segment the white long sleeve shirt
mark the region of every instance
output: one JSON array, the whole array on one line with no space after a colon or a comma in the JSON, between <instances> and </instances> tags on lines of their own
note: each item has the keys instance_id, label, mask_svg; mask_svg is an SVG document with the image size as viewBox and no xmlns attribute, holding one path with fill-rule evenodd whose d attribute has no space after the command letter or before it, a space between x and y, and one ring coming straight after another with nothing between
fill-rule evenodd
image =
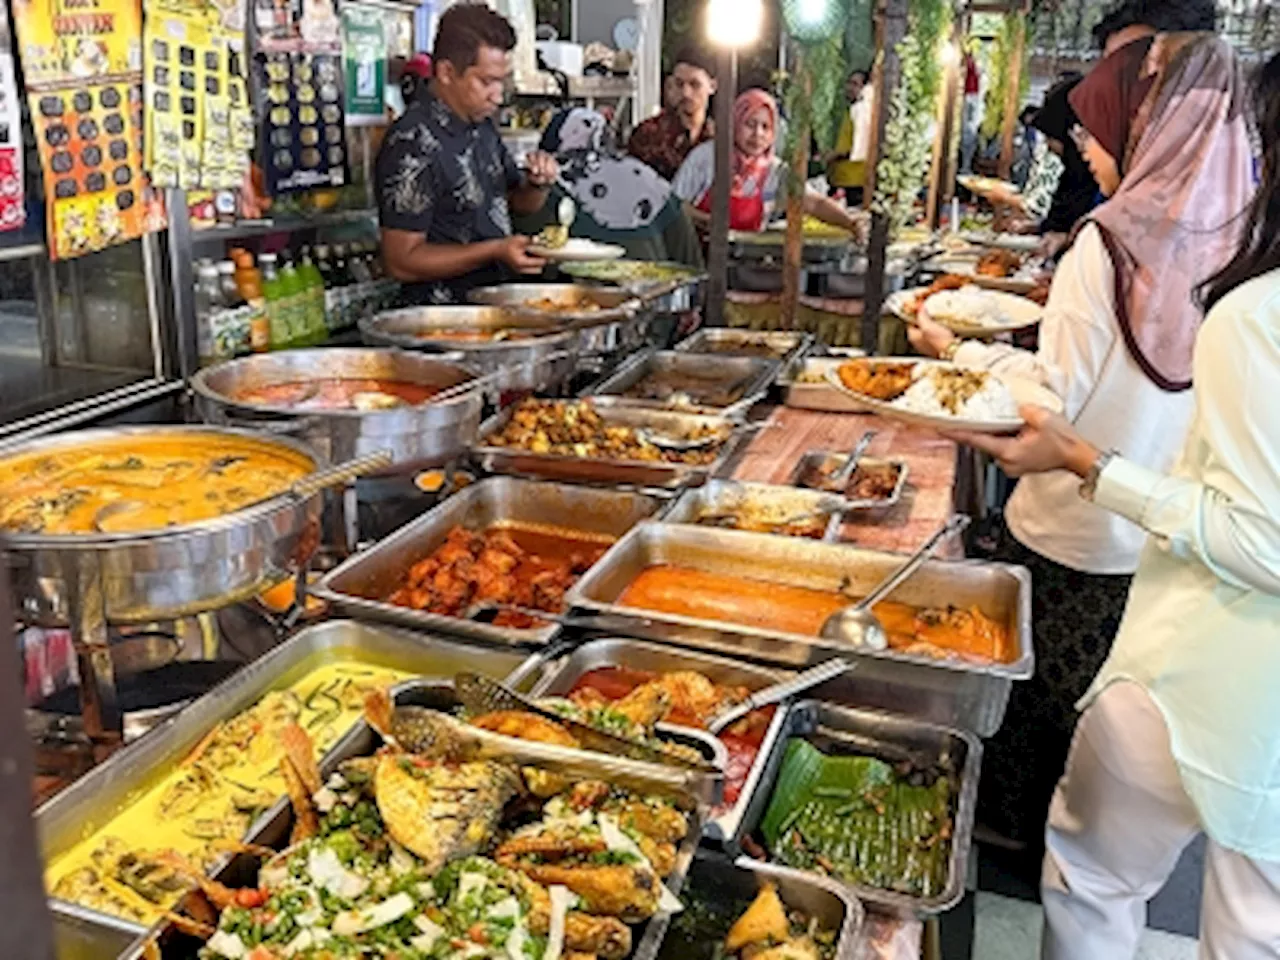
<instances>
[{"instance_id":1,"label":"white long sleeve shirt","mask_svg":"<svg viewBox=\"0 0 1280 960\"><path fill-rule=\"evenodd\" d=\"M1100 449L1116 449L1135 464L1163 473L1170 468L1185 437L1193 406L1192 392L1171 393L1159 389L1138 367L1125 346L1115 311L1113 267L1097 227L1087 224L1059 265L1040 327L1039 352L1031 353L1007 345L967 342L956 351L956 363L1037 381L1063 399L1066 417ZM1072 569L1095 574L1133 574L1146 534L1133 522L1079 498L1079 478L1066 471L1021 478L1006 508L1006 523L1019 541L1042 556Z\"/></svg>"},{"instance_id":2,"label":"white long sleeve shirt","mask_svg":"<svg viewBox=\"0 0 1280 960\"><path fill-rule=\"evenodd\" d=\"M1209 835L1222 845L1261 860L1280 860L1280 537L1280 270L1238 287L1213 308L1198 337L1194 368L1195 411L1190 431L1173 475L1165 476L1119 458L1110 462L1099 478L1094 501L1150 531L1113 650L1082 705L1116 679L1142 683L1165 717L1180 775Z\"/></svg>"}]
</instances>

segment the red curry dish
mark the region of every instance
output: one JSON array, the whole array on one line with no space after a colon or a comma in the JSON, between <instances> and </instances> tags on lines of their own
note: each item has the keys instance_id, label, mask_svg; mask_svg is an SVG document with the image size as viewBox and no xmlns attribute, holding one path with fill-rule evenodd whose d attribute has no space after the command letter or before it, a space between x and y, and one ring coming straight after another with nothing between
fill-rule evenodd
<instances>
[{"instance_id":1,"label":"red curry dish","mask_svg":"<svg viewBox=\"0 0 1280 960\"><path fill-rule=\"evenodd\" d=\"M237 402L317 411L338 410L367 410L388 409L400 406L417 406L428 402L441 388L404 381L370 378L324 378L270 384L238 391L233 398Z\"/></svg>"},{"instance_id":2,"label":"red curry dish","mask_svg":"<svg viewBox=\"0 0 1280 960\"><path fill-rule=\"evenodd\" d=\"M705 729L713 718L725 708L742 701L749 692L747 688L717 684L696 671L675 671L662 674L622 667L604 667L589 671L580 676L569 693L569 699L582 706L589 707L622 701L629 697L643 697L647 691L658 688L671 705L660 719L675 724ZM725 771L724 806L729 807L736 803L760 748L774 712L773 706L752 712L717 735L728 752L728 764Z\"/></svg>"},{"instance_id":3,"label":"red curry dish","mask_svg":"<svg viewBox=\"0 0 1280 960\"><path fill-rule=\"evenodd\" d=\"M402 584L387 598L390 603L449 617L460 617L472 608L486 603L510 605L558 613L564 609L564 595L574 582L607 551L614 538L542 526L503 523L480 532L457 526L450 530L443 545L408 569ZM540 626L542 622L518 612L499 611L492 623L521 630Z\"/></svg>"}]
</instances>

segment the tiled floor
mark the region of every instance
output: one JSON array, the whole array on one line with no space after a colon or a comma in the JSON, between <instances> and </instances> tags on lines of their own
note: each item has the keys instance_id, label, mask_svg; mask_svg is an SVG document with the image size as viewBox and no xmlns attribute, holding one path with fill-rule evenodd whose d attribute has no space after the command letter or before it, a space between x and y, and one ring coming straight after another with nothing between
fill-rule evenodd
<instances>
[{"instance_id":1,"label":"tiled floor","mask_svg":"<svg viewBox=\"0 0 1280 960\"><path fill-rule=\"evenodd\" d=\"M973 960L1036 960L1039 956L1039 944L1042 925L1042 913L1040 905L980 891L976 896L976 924L972 954ZM1137 960L1196 960L1196 941L1189 938L1148 930L1141 944Z\"/></svg>"}]
</instances>

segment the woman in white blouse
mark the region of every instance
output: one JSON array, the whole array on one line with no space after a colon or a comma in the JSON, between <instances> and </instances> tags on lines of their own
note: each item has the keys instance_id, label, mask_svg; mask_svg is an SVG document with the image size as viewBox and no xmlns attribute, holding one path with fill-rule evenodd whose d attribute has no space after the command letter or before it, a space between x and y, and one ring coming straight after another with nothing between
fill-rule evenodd
<instances>
[{"instance_id":1,"label":"woman in white blouse","mask_svg":"<svg viewBox=\"0 0 1280 960\"><path fill-rule=\"evenodd\" d=\"M1237 107L1246 90L1230 47L1207 34L1178 34L1134 42L1101 61L1068 98L1081 124L1074 134L1107 200L1083 223L1058 267L1040 329L1038 353L960 340L925 317L909 335L923 353L1038 381L1062 398L1068 419L1103 446L1120 448L1139 465L1162 472L1170 467L1191 419L1190 368L1192 342L1203 316L1192 291L1230 257L1251 192L1251 154L1246 124ZM1008 504L1004 520L1010 533L996 555L1032 570L1036 677L1015 687L1006 722L985 755L979 817L987 826L1030 847L1025 867L1037 870L1044 818L1075 728L1075 704L1109 652L1145 535L1134 523L1078 498L1075 479L1062 471L1022 479Z\"/></svg>"},{"instance_id":2,"label":"woman in white blouse","mask_svg":"<svg viewBox=\"0 0 1280 960\"><path fill-rule=\"evenodd\" d=\"M1048 960L1132 960L1145 918L1145 901L1164 884L1184 846L1202 830L1209 835L1199 957L1226 960L1274 959L1280 950L1280 539L1280 140L1280 56L1260 72L1255 97L1263 145L1262 182L1238 253L1204 290L1209 313L1194 347L1194 414L1175 470L1165 475L1105 449L1109 443L1040 408L1025 408L1028 427L1015 439L959 436L994 455L1011 475L1057 473L1085 478L1081 495L1150 532L1112 653L1089 691L1063 778L1050 809L1042 890L1047 919L1044 956Z\"/></svg>"}]
</instances>

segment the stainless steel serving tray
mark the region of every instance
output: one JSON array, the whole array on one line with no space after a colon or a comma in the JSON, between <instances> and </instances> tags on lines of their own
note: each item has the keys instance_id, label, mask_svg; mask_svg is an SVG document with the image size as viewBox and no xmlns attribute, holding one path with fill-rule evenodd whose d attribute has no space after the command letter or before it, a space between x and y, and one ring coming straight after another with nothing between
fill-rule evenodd
<instances>
[{"instance_id":1,"label":"stainless steel serving tray","mask_svg":"<svg viewBox=\"0 0 1280 960\"><path fill-rule=\"evenodd\" d=\"M779 369L779 361L763 358L668 351L650 351L638 355L625 363L609 377L584 391L583 396L609 396L614 402L644 408L723 416L740 420L767 392ZM687 406L665 401L627 397L626 393L652 375L686 375L718 387L741 387L741 396L731 403L719 406L695 401Z\"/></svg>"},{"instance_id":2,"label":"stainless steel serving tray","mask_svg":"<svg viewBox=\"0 0 1280 960\"><path fill-rule=\"evenodd\" d=\"M729 256L731 261L782 266L786 235L784 230L744 231L732 230L729 235ZM801 253L802 264L809 268L823 268L846 271L853 269L860 252L852 236L824 235L808 235L803 238Z\"/></svg>"},{"instance_id":3,"label":"stainless steel serving tray","mask_svg":"<svg viewBox=\"0 0 1280 960\"><path fill-rule=\"evenodd\" d=\"M882 499L846 499L850 510L877 510L886 509L896 506L901 500L909 473L909 465L904 459L864 457L858 463L871 467L892 464L898 468L897 480L890 496ZM811 467L833 460L842 465L848 457L842 452L820 451L806 451L799 460L789 479L789 483L799 489L816 492L813 488L801 486L801 482Z\"/></svg>"},{"instance_id":4,"label":"stainless steel serving tray","mask_svg":"<svg viewBox=\"0 0 1280 960\"><path fill-rule=\"evenodd\" d=\"M667 268L679 274L666 281L628 280L618 276L618 268L625 268L627 260L590 263L567 263L559 266L560 272L577 280L613 285L640 298L645 305L660 313L679 313L693 309L701 304L708 274L696 268L673 262L649 262L655 266Z\"/></svg>"},{"instance_id":5,"label":"stainless steel serving tray","mask_svg":"<svg viewBox=\"0 0 1280 960\"><path fill-rule=\"evenodd\" d=\"M841 887L860 900L905 915L944 913L964 896L966 870L972 839L982 751L981 741L972 733L877 711L846 708L811 700L795 704L789 713L780 736L774 741L760 788L753 795L735 838L737 844L755 832L768 807L789 740L794 737L806 738L816 733L838 745L842 752L874 756L891 763L907 760L922 767L941 767L955 772L957 784L947 882L942 893L925 899L871 887L844 884L833 878L822 878ZM802 877L813 875L800 870Z\"/></svg>"},{"instance_id":6,"label":"stainless steel serving tray","mask_svg":"<svg viewBox=\"0 0 1280 960\"><path fill-rule=\"evenodd\" d=\"M486 445L486 439L507 425L516 407L512 405L481 424L480 438L472 452L480 468L486 472L584 484L626 485L641 488L675 488L697 485L715 474L727 464L747 438L748 429L724 417L712 416L602 403L596 407L602 419L612 425L651 428L661 433L683 435L696 427L719 427L730 434L712 463L701 465L662 462L592 459L550 454L538 454L522 449Z\"/></svg>"},{"instance_id":7,"label":"stainless steel serving tray","mask_svg":"<svg viewBox=\"0 0 1280 960\"><path fill-rule=\"evenodd\" d=\"M674 346L675 351L724 355L743 355L744 348L763 345L771 349L773 356L785 367L798 357L805 355L813 348L815 340L812 334L796 331L759 331L741 328L721 327L704 327ZM745 353L751 357L759 354Z\"/></svg>"},{"instance_id":8,"label":"stainless steel serving tray","mask_svg":"<svg viewBox=\"0 0 1280 960\"><path fill-rule=\"evenodd\" d=\"M799 910L809 918L818 920L820 928L836 934L832 960L860 960L860 939L865 917L862 905L844 886L829 879L742 856L733 861L701 849L694 860L685 883L688 900L700 889L708 891L707 900L722 901L730 898L747 901L768 883L774 885L784 905L790 910ZM687 948L688 941L672 941L672 948L663 950L673 921L671 914L652 921L632 956L632 960L654 960L684 956L676 947Z\"/></svg>"},{"instance_id":9,"label":"stainless steel serving tray","mask_svg":"<svg viewBox=\"0 0 1280 960\"><path fill-rule=\"evenodd\" d=\"M788 673L711 655L623 638L602 638L587 641L561 657L546 658L526 664L516 679L527 680L531 672L535 677L530 695L536 697L566 696L584 674L599 668L616 667L659 673L678 671L695 671L720 684L745 687L752 691L760 690L784 678ZM715 840L725 840L734 836L748 801L763 773L763 767L770 745L782 726L785 709L780 707L776 712L762 742L760 751L742 787L738 802L731 808L710 818L704 830L705 836Z\"/></svg>"},{"instance_id":10,"label":"stainless steel serving tray","mask_svg":"<svg viewBox=\"0 0 1280 960\"><path fill-rule=\"evenodd\" d=\"M493 644L516 645L545 645L560 633L560 626L552 624L536 630L521 630L421 611L393 604L385 599L396 589L411 566L437 549L455 525L480 530L502 521L517 521L619 537L641 520L654 514L662 504L657 499L641 494L531 481L510 477L491 477L469 486L424 515L324 575L313 592L348 614L423 630L456 635Z\"/></svg>"},{"instance_id":11,"label":"stainless steel serving tray","mask_svg":"<svg viewBox=\"0 0 1280 960\"><path fill-rule=\"evenodd\" d=\"M891 595L893 600L917 606L974 606L1008 628L1018 651L1012 664L974 663L957 658L937 659L891 651L874 651L834 646L815 638L625 607L617 603L625 588L648 566L667 564L750 579L836 592L846 580L852 596L864 595L903 561L899 555L812 540L646 521L623 538L569 592L568 601L576 607L611 615L635 635L795 669L837 654L855 659L856 669L820 687L817 696L910 715L991 736L1003 719L1012 682L1032 675L1030 575L1025 568L992 562L931 560Z\"/></svg>"},{"instance_id":12,"label":"stainless steel serving tray","mask_svg":"<svg viewBox=\"0 0 1280 960\"><path fill-rule=\"evenodd\" d=\"M848 361L845 357L821 357L807 356L788 368L778 384L783 388L784 406L802 409L831 412L848 412L853 413L866 412L866 408L856 400L832 386L825 378L826 372ZM822 377L821 382L805 382L800 379L805 374Z\"/></svg>"},{"instance_id":13,"label":"stainless steel serving tray","mask_svg":"<svg viewBox=\"0 0 1280 960\"><path fill-rule=\"evenodd\" d=\"M526 765L539 765L577 777L590 777L616 783L622 778L631 786L677 799L688 812L689 832L677 847L675 867L663 882L678 897L695 855L717 778L673 767L662 767L529 741L508 739L514 757ZM318 767L324 780L345 760L373 754L382 741L363 720L323 757ZM453 699L452 681L410 682L396 688L395 703L446 710ZM247 841L260 846L281 849L288 843L293 817L292 807L283 801L259 821ZM637 941L646 942L661 936L654 928L660 919L655 917L638 926ZM247 857L238 857L227 871L251 881L253 874ZM708 747L699 732L673 727L682 732L676 738L700 749ZM127 960L143 960L141 943L128 953ZM153 932L153 936L163 937L167 929L162 923Z\"/></svg>"},{"instance_id":14,"label":"stainless steel serving tray","mask_svg":"<svg viewBox=\"0 0 1280 960\"><path fill-rule=\"evenodd\" d=\"M852 508L852 503L835 494L789 486L784 486L728 480L711 480L702 486L682 493L675 503L661 518L662 522L696 525L717 528L713 524L698 524L698 516L708 513L724 512L740 508L747 504L767 504L778 509L782 517L797 516L822 509L835 511L825 526L822 538L804 538L809 539L830 539L840 529L842 512Z\"/></svg>"},{"instance_id":15,"label":"stainless steel serving tray","mask_svg":"<svg viewBox=\"0 0 1280 960\"><path fill-rule=\"evenodd\" d=\"M119 752L41 806L34 815L43 860L46 864L107 824L136 797L170 772L214 726L252 706L267 692L288 687L312 671L341 656L426 676L451 677L458 672L472 670L501 680L521 667L524 657L516 651L478 648L439 638L344 620L331 620L307 628L198 699L144 737ZM49 898L54 913L138 935L146 928L57 898ZM269 820L284 805L282 800L259 820Z\"/></svg>"}]
</instances>

